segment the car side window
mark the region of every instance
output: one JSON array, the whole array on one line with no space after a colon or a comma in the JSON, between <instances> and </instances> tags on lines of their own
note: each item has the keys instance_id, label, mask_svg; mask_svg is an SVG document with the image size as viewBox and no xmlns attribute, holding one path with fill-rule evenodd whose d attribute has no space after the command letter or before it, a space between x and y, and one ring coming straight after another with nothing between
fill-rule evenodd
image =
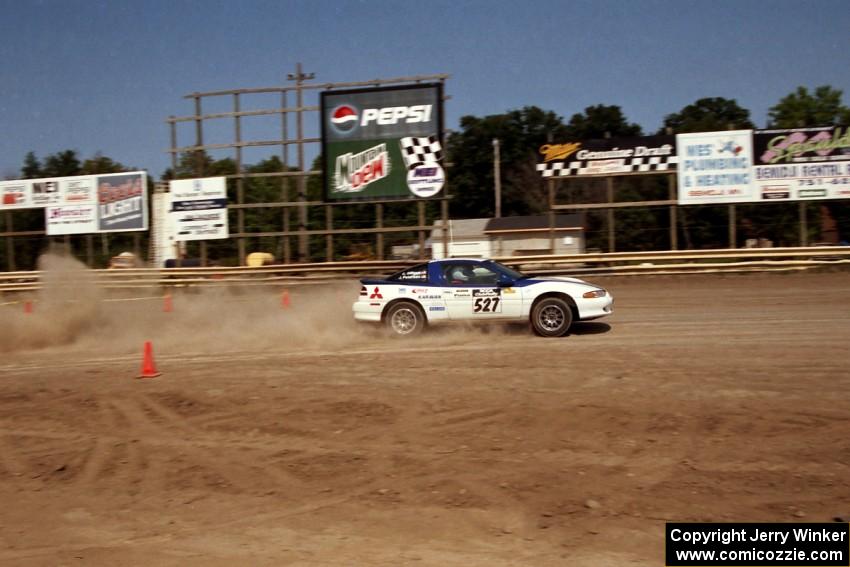
<instances>
[{"instance_id":1,"label":"car side window","mask_svg":"<svg viewBox=\"0 0 850 567\"><path fill-rule=\"evenodd\" d=\"M499 274L496 272L484 266L466 263L460 264L447 264L443 269L444 278L447 284L458 286L481 285L496 285L499 280Z\"/></svg>"},{"instance_id":2,"label":"car side window","mask_svg":"<svg viewBox=\"0 0 850 567\"><path fill-rule=\"evenodd\" d=\"M484 266L475 266L473 271L475 275L475 283L485 285L495 285L499 282L500 274Z\"/></svg>"}]
</instances>

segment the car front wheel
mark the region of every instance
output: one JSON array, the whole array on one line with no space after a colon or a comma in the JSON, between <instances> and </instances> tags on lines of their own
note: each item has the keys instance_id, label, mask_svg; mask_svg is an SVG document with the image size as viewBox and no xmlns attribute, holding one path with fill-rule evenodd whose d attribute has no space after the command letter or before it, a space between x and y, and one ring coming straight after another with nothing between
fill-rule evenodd
<instances>
[{"instance_id":1,"label":"car front wheel","mask_svg":"<svg viewBox=\"0 0 850 567\"><path fill-rule=\"evenodd\" d=\"M405 301L401 301L392 305L388 311L385 320L386 325L391 334L398 337L411 336L418 334L422 331L425 325L425 318L424 314L418 306L413 303Z\"/></svg>"},{"instance_id":2,"label":"car front wheel","mask_svg":"<svg viewBox=\"0 0 850 567\"><path fill-rule=\"evenodd\" d=\"M572 323L573 315L570 306L562 299L555 297L551 297L542 300L536 305L532 311L531 318L531 323L534 330L538 335L545 337L559 337L565 335Z\"/></svg>"}]
</instances>

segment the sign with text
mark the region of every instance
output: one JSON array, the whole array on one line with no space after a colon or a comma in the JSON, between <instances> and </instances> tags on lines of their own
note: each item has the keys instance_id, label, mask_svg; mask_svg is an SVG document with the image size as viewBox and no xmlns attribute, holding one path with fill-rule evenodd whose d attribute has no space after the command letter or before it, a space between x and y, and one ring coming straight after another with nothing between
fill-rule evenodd
<instances>
[{"instance_id":1,"label":"sign with text","mask_svg":"<svg viewBox=\"0 0 850 567\"><path fill-rule=\"evenodd\" d=\"M850 198L850 128L843 127L811 128L763 130L754 132L754 159L753 180L761 200L810 200Z\"/></svg>"},{"instance_id":2,"label":"sign with text","mask_svg":"<svg viewBox=\"0 0 850 567\"><path fill-rule=\"evenodd\" d=\"M678 134L676 138L677 153L679 157L678 177L679 195L679 204L707 204L749 202L758 199L752 183L752 130L747 130Z\"/></svg>"},{"instance_id":3,"label":"sign with text","mask_svg":"<svg viewBox=\"0 0 850 567\"><path fill-rule=\"evenodd\" d=\"M657 173L676 170L677 160L674 136L648 136L631 138L616 138L545 144L538 149L540 160L536 168L544 178L553 177L592 176L608 176L641 173Z\"/></svg>"},{"instance_id":4,"label":"sign with text","mask_svg":"<svg viewBox=\"0 0 850 567\"><path fill-rule=\"evenodd\" d=\"M445 173L442 162L442 84L423 84L418 85L321 92L321 118L326 200L354 200L416 197L427 198L439 195L445 184Z\"/></svg>"},{"instance_id":5,"label":"sign with text","mask_svg":"<svg viewBox=\"0 0 850 567\"><path fill-rule=\"evenodd\" d=\"M48 235L80 234L104 232L141 231L147 229L147 181L146 172L134 172L6 181L0 182L0 210L45 208L45 227Z\"/></svg>"},{"instance_id":6,"label":"sign with text","mask_svg":"<svg viewBox=\"0 0 850 567\"><path fill-rule=\"evenodd\" d=\"M31 182L26 180L16 180L14 181L0 181L0 210L5 209L22 209L33 208L31 201Z\"/></svg>"},{"instance_id":7,"label":"sign with text","mask_svg":"<svg viewBox=\"0 0 850 567\"><path fill-rule=\"evenodd\" d=\"M226 239L229 235L227 208L226 177L205 178L169 181L170 199L169 216L175 241L205 240L212 239Z\"/></svg>"},{"instance_id":8,"label":"sign with text","mask_svg":"<svg viewBox=\"0 0 850 567\"><path fill-rule=\"evenodd\" d=\"M98 232L119 232L147 230L147 198L146 173L141 172L98 175L96 179L98 211Z\"/></svg>"},{"instance_id":9,"label":"sign with text","mask_svg":"<svg viewBox=\"0 0 850 567\"><path fill-rule=\"evenodd\" d=\"M665 565L669 567L721 566L736 567L798 566L803 567L827 566L842 567L850 566L848 523L807 523L667 523L665 531Z\"/></svg>"},{"instance_id":10,"label":"sign with text","mask_svg":"<svg viewBox=\"0 0 850 567\"><path fill-rule=\"evenodd\" d=\"M79 234L89 234L98 232L97 205L93 204L50 206L45 208L45 224L46 232L48 236Z\"/></svg>"}]
</instances>

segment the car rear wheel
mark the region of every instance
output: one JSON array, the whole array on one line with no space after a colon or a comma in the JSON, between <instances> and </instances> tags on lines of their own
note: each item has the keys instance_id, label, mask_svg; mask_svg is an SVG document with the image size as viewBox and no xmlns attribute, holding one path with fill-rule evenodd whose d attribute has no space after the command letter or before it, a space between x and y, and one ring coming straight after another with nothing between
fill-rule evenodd
<instances>
[{"instance_id":1,"label":"car rear wheel","mask_svg":"<svg viewBox=\"0 0 850 567\"><path fill-rule=\"evenodd\" d=\"M388 311L385 320L386 325L391 334L398 337L413 336L420 333L423 329L425 325L425 317L423 312L416 304L406 301L402 301L392 305Z\"/></svg>"},{"instance_id":2,"label":"car rear wheel","mask_svg":"<svg viewBox=\"0 0 850 567\"><path fill-rule=\"evenodd\" d=\"M569 305L562 299L555 297L550 297L542 300L534 306L531 316L531 323L534 330L538 335L545 337L559 337L566 334L571 325L573 317L572 311Z\"/></svg>"}]
</instances>

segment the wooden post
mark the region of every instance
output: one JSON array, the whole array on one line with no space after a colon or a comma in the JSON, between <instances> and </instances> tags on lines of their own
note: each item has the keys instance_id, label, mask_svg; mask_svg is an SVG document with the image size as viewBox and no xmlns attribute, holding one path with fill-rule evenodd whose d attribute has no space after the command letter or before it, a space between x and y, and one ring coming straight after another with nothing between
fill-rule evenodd
<instances>
[{"instance_id":1,"label":"wooden post","mask_svg":"<svg viewBox=\"0 0 850 567\"><path fill-rule=\"evenodd\" d=\"M376 232L376 256L379 261L384 259L383 249L384 247L384 235L380 232ZM377 202L375 211L376 217L376 228L380 229L383 228L383 204Z\"/></svg>"},{"instance_id":2,"label":"wooden post","mask_svg":"<svg viewBox=\"0 0 850 567\"><path fill-rule=\"evenodd\" d=\"M555 200L555 183L554 179L550 178L547 181L548 203L548 210L549 246L550 254L555 254L555 239L556 217L556 213L554 208Z\"/></svg>"},{"instance_id":3,"label":"wooden post","mask_svg":"<svg viewBox=\"0 0 850 567\"><path fill-rule=\"evenodd\" d=\"M808 245L807 208L807 203L803 201L798 202L799 222L799 236L800 246L804 247Z\"/></svg>"},{"instance_id":4,"label":"wooden post","mask_svg":"<svg viewBox=\"0 0 850 567\"><path fill-rule=\"evenodd\" d=\"M334 258L333 234L329 232L326 236L326 259L328 262L332 262ZM325 205L326 223L326 228L328 231L333 230L333 207L330 205Z\"/></svg>"},{"instance_id":5,"label":"wooden post","mask_svg":"<svg viewBox=\"0 0 850 567\"><path fill-rule=\"evenodd\" d=\"M241 176L243 170L242 160L241 131L241 124L240 105L239 93L234 93L233 97L234 119L234 132L236 145L235 149L236 157L236 169L240 177L237 178L237 203L240 205L244 203L244 180ZM245 238L241 236L237 238L238 260L240 266L246 265L246 251ZM245 224L244 215L244 209L238 207L237 212L237 230L240 234L244 234L244 228Z\"/></svg>"},{"instance_id":6,"label":"wooden post","mask_svg":"<svg viewBox=\"0 0 850 567\"><path fill-rule=\"evenodd\" d=\"M5 238L6 246L7 266L9 271L16 271L14 242L12 236L8 236ZM9 211L5 212L7 232L10 233L14 232L12 213Z\"/></svg>"},{"instance_id":7,"label":"wooden post","mask_svg":"<svg viewBox=\"0 0 850 567\"><path fill-rule=\"evenodd\" d=\"M672 204L669 209L670 229L670 250L678 250L677 227L677 204ZM677 199L677 195L676 184L677 182L675 173L668 176L668 196L669 200L673 201Z\"/></svg>"},{"instance_id":8,"label":"wooden post","mask_svg":"<svg viewBox=\"0 0 850 567\"><path fill-rule=\"evenodd\" d=\"M306 202L306 179L304 174L305 168L303 118L304 109L303 100L303 81L314 78L314 73L303 73L301 63L296 63L296 73L289 75L289 79L295 81L296 103L296 119L297 155L299 175L297 180L299 208L298 206L298 235L298 251L299 261L304 262L309 261L309 236L306 232L308 223L308 212Z\"/></svg>"},{"instance_id":9,"label":"wooden post","mask_svg":"<svg viewBox=\"0 0 850 567\"><path fill-rule=\"evenodd\" d=\"M441 201L441 211L442 231L443 253L443 258L449 258L449 253L448 247L449 245L449 221L448 200L444 198Z\"/></svg>"},{"instance_id":10,"label":"wooden post","mask_svg":"<svg viewBox=\"0 0 850 567\"><path fill-rule=\"evenodd\" d=\"M284 172L289 172L289 156L288 135L288 114L287 109L288 99L286 90L281 90L281 140L283 143L281 148L283 167ZM291 261L290 237L285 235L282 239L282 254L284 263L287 264ZM289 179L286 177L281 177L281 201L285 202L289 202ZM290 209L286 207L281 208L282 222L282 229L285 233L289 231L289 225Z\"/></svg>"},{"instance_id":11,"label":"wooden post","mask_svg":"<svg viewBox=\"0 0 850 567\"><path fill-rule=\"evenodd\" d=\"M729 248L733 248L733 249L737 247L736 226L736 209L734 204L728 205L729 219L729 225L728 229L729 239Z\"/></svg>"},{"instance_id":12,"label":"wooden post","mask_svg":"<svg viewBox=\"0 0 850 567\"><path fill-rule=\"evenodd\" d=\"M202 147L203 145L203 127L201 97L198 93L194 96L195 104L195 125L196 145L194 169L194 173L195 177L203 177L205 172ZM206 266L206 250L205 241L201 241L200 246L200 260L202 268Z\"/></svg>"},{"instance_id":13,"label":"wooden post","mask_svg":"<svg viewBox=\"0 0 850 567\"><path fill-rule=\"evenodd\" d=\"M418 232L418 243L419 249L418 258L421 260L425 258L425 243L426 239L424 231L420 229ZM420 200L421 201L417 201L418 224L420 227L425 225L426 216L425 213L425 202Z\"/></svg>"},{"instance_id":14,"label":"wooden post","mask_svg":"<svg viewBox=\"0 0 850 567\"><path fill-rule=\"evenodd\" d=\"M608 244L609 252L616 252L615 222L614 217L614 208L607 208L607 220ZM605 178L606 180L607 203L614 203L614 193L613 178L609 176Z\"/></svg>"},{"instance_id":15,"label":"wooden post","mask_svg":"<svg viewBox=\"0 0 850 567\"><path fill-rule=\"evenodd\" d=\"M494 138L492 142L494 150L494 181L495 203L495 218L501 218L501 189L500 144L499 139Z\"/></svg>"},{"instance_id":16,"label":"wooden post","mask_svg":"<svg viewBox=\"0 0 850 567\"><path fill-rule=\"evenodd\" d=\"M86 243L86 252L87 264L89 268L95 268L94 262L94 249L93 234L87 234L85 239Z\"/></svg>"}]
</instances>

